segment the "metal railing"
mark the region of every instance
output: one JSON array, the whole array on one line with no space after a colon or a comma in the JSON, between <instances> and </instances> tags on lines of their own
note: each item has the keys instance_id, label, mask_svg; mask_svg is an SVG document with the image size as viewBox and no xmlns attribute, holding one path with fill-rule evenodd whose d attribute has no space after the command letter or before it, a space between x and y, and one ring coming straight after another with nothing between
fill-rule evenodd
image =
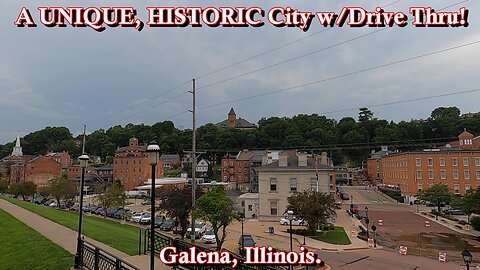
<instances>
[{"instance_id":1,"label":"metal railing","mask_svg":"<svg viewBox=\"0 0 480 270\"><path fill-rule=\"evenodd\" d=\"M140 270L140 269L108 252L97 247L89 243L82 239L81 242L81 265L84 269L95 270Z\"/></svg>"},{"instance_id":2,"label":"metal railing","mask_svg":"<svg viewBox=\"0 0 480 270\"><path fill-rule=\"evenodd\" d=\"M236 254L229 252L232 258L236 258L240 264L236 267L238 268L233 268L227 265L178 265L174 267L177 269L206 270L273 270L286 270L290 269L289 266L261 266L257 265L255 266L247 265L243 263L244 259ZM168 236L163 234L159 232L155 232L154 236L155 246L154 254L159 254L161 249L167 246L173 246L177 248L177 252L188 251L194 245L198 251L214 251L214 250L193 244L191 242L178 239L173 239ZM149 230L145 230L145 234L144 249L144 253L149 252L149 248L150 238L151 235Z\"/></svg>"}]
</instances>

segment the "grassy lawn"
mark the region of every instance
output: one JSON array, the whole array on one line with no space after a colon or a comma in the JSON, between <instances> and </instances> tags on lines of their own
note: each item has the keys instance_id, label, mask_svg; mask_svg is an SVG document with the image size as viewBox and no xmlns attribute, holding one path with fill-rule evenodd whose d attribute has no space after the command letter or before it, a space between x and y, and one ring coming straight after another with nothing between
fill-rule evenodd
<instances>
[{"instance_id":1,"label":"grassy lawn","mask_svg":"<svg viewBox=\"0 0 480 270\"><path fill-rule=\"evenodd\" d=\"M123 224L102 218L84 215L82 228L83 234L91 238L106 244L118 250L131 255L137 255L138 253L139 228L127 224ZM76 212L59 210L11 198L2 197L2 198L23 208L50 220L67 227L76 231L78 226L78 213Z\"/></svg>"},{"instance_id":2,"label":"grassy lawn","mask_svg":"<svg viewBox=\"0 0 480 270\"><path fill-rule=\"evenodd\" d=\"M65 270L70 269L73 265L74 260L72 255L65 250L26 225L0 209L0 269L23 270L27 269L38 270L48 269Z\"/></svg>"},{"instance_id":3,"label":"grassy lawn","mask_svg":"<svg viewBox=\"0 0 480 270\"><path fill-rule=\"evenodd\" d=\"M332 244L343 245L347 245L351 244L351 243L347 235L342 227L335 227L335 230L322 232L321 235L315 236L311 238L328 243Z\"/></svg>"}]
</instances>

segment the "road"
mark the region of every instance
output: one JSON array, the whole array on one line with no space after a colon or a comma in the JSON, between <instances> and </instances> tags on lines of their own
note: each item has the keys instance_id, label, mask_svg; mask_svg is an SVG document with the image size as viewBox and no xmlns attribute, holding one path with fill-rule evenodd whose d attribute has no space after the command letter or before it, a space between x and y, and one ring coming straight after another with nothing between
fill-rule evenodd
<instances>
[{"instance_id":1,"label":"road","mask_svg":"<svg viewBox=\"0 0 480 270\"><path fill-rule=\"evenodd\" d=\"M403 256L392 251L380 250L358 250L360 251L342 252L338 252L334 253L330 252L318 252L320 258L322 258L332 269L349 270L367 269L372 270L382 270L384 269L393 270L462 270L466 267L455 264L439 262L433 259L426 258L409 255Z\"/></svg>"}]
</instances>

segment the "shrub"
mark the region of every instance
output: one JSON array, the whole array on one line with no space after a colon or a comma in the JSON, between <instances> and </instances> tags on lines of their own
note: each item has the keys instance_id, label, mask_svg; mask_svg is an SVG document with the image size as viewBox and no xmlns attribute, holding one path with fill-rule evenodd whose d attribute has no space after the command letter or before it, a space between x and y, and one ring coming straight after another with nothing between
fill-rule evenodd
<instances>
[{"instance_id":1,"label":"shrub","mask_svg":"<svg viewBox=\"0 0 480 270\"><path fill-rule=\"evenodd\" d=\"M480 217L478 216L474 216L476 217L471 218L470 222L472 226L475 230L480 230Z\"/></svg>"}]
</instances>

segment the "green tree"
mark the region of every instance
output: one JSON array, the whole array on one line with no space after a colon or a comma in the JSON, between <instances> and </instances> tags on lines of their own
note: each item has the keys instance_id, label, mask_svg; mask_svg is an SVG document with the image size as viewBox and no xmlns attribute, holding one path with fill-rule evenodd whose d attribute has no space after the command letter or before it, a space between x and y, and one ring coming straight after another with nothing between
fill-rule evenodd
<instances>
[{"instance_id":1,"label":"green tree","mask_svg":"<svg viewBox=\"0 0 480 270\"><path fill-rule=\"evenodd\" d=\"M30 181L25 181L27 182L18 182L10 186L10 192L15 195L18 196L22 196L23 200L27 199L24 197L28 196L32 196L36 193L37 187L34 183Z\"/></svg>"},{"instance_id":2,"label":"green tree","mask_svg":"<svg viewBox=\"0 0 480 270\"><path fill-rule=\"evenodd\" d=\"M466 195L460 198L456 198L452 199L452 206L457 208L458 207L461 211L467 215L468 219L468 223L470 222L470 218L472 214L480 214L480 192L479 190L473 191L475 190L469 190Z\"/></svg>"},{"instance_id":3,"label":"green tree","mask_svg":"<svg viewBox=\"0 0 480 270\"><path fill-rule=\"evenodd\" d=\"M110 186L106 186L105 184L95 186L96 194L95 200L98 204L98 205L102 207L104 211L104 216L106 219L107 210L108 208L124 206L126 197L125 195L125 191L123 187L115 184Z\"/></svg>"},{"instance_id":4,"label":"green tree","mask_svg":"<svg viewBox=\"0 0 480 270\"><path fill-rule=\"evenodd\" d=\"M420 191L417 196L420 200L429 201L435 206L437 207L436 219L438 220L438 215L440 214L442 205L445 203L449 203L452 199L452 195L449 190L447 185L441 184L437 184L432 186L427 189L423 190Z\"/></svg>"},{"instance_id":5,"label":"green tree","mask_svg":"<svg viewBox=\"0 0 480 270\"><path fill-rule=\"evenodd\" d=\"M307 190L308 191L298 192L294 193L293 195L287 198L289 204L288 209L293 211L296 216L305 220L307 224L309 231L314 232L320 226L326 225L332 218L336 217L335 204L335 199L333 195L322 192L318 192Z\"/></svg>"},{"instance_id":6,"label":"green tree","mask_svg":"<svg viewBox=\"0 0 480 270\"><path fill-rule=\"evenodd\" d=\"M8 182L6 181L0 181L0 193L4 193L8 191Z\"/></svg>"},{"instance_id":7,"label":"green tree","mask_svg":"<svg viewBox=\"0 0 480 270\"><path fill-rule=\"evenodd\" d=\"M50 195L57 200L58 207L60 204L60 200L73 200L78 194L77 184L72 180L68 179L64 174L64 176L50 180L46 188L45 192Z\"/></svg>"},{"instance_id":8,"label":"green tree","mask_svg":"<svg viewBox=\"0 0 480 270\"><path fill-rule=\"evenodd\" d=\"M234 207L232 200L227 196L222 186L216 186L203 195L196 201L195 210L193 211L193 215L196 219L200 219L209 222L211 225L216 238L217 246L217 250L220 251L227 235L226 228L232 221L238 218L238 214Z\"/></svg>"},{"instance_id":9,"label":"green tree","mask_svg":"<svg viewBox=\"0 0 480 270\"><path fill-rule=\"evenodd\" d=\"M167 216L177 221L183 230L180 233L181 237L183 238L188 228L189 223L189 219L192 209L192 189L188 186L178 186L167 186L163 187L160 191L157 191L157 197L160 203L158 204L159 209L165 211ZM196 191L196 198L198 198L203 194L199 187Z\"/></svg>"}]
</instances>

